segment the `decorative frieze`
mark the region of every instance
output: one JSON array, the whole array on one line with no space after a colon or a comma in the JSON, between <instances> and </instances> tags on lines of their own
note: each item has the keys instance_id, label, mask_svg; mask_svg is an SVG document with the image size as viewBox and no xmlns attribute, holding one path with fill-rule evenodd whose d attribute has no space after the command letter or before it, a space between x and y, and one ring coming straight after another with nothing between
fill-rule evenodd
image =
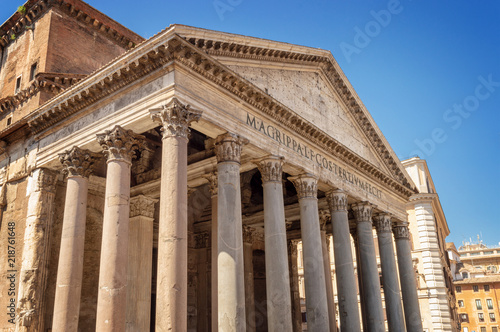
<instances>
[{"instance_id":1,"label":"decorative frieze","mask_svg":"<svg viewBox=\"0 0 500 332\"><path fill-rule=\"evenodd\" d=\"M155 210L155 205L158 201L158 199L154 199L143 195L139 195L131 198L130 201L130 218L140 216L148 217L153 219Z\"/></svg>"},{"instance_id":2,"label":"decorative frieze","mask_svg":"<svg viewBox=\"0 0 500 332\"><path fill-rule=\"evenodd\" d=\"M408 224L406 223L397 223L393 228L394 235L395 239L408 239L410 238L410 234Z\"/></svg>"},{"instance_id":3,"label":"decorative frieze","mask_svg":"<svg viewBox=\"0 0 500 332\"><path fill-rule=\"evenodd\" d=\"M178 137L187 139L190 131L189 126L193 121L197 121L200 119L202 112L198 110L191 109L190 105L184 105L177 98L173 98L170 102L162 106L162 109L158 110L151 110L150 114L153 120L162 124L162 128L163 138L172 137Z\"/></svg>"},{"instance_id":4,"label":"decorative frieze","mask_svg":"<svg viewBox=\"0 0 500 332\"><path fill-rule=\"evenodd\" d=\"M240 163L242 146L248 143L249 141L234 134L229 133L218 136L215 144L215 148L217 160L219 163L224 162L233 162Z\"/></svg>"},{"instance_id":5,"label":"decorative frieze","mask_svg":"<svg viewBox=\"0 0 500 332\"><path fill-rule=\"evenodd\" d=\"M348 202L346 193L342 190L340 189L336 189L338 190L333 190L329 192L326 194L328 202L330 209L332 212L339 211L347 211L347 206Z\"/></svg>"},{"instance_id":6,"label":"decorative frieze","mask_svg":"<svg viewBox=\"0 0 500 332\"><path fill-rule=\"evenodd\" d=\"M387 232L391 232L392 228L392 226L391 215L387 213L381 213L373 216L373 219L375 223L375 227L376 227L378 233Z\"/></svg>"},{"instance_id":7,"label":"decorative frieze","mask_svg":"<svg viewBox=\"0 0 500 332\"><path fill-rule=\"evenodd\" d=\"M372 217L373 205L368 202L361 202L359 203L355 203L351 205L351 207L357 222L372 222Z\"/></svg>"},{"instance_id":8,"label":"decorative frieze","mask_svg":"<svg viewBox=\"0 0 500 332\"><path fill-rule=\"evenodd\" d=\"M144 136L136 134L131 130L126 130L117 124L113 129L97 135L97 140L103 149L103 152L107 155L108 161L113 160L119 160L131 163L132 158L135 157L136 150L142 146L144 140Z\"/></svg>"},{"instance_id":9,"label":"decorative frieze","mask_svg":"<svg viewBox=\"0 0 500 332\"><path fill-rule=\"evenodd\" d=\"M78 148L75 145L72 149L68 150L63 153L59 154L59 159L63 167L63 172L69 176L79 176L88 178L93 171L92 167L99 157L99 155L88 150Z\"/></svg>"},{"instance_id":10,"label":"decorative frieze","mask_svg":"<svg viewBox=\"0 0 500 332\"><path fill-rule=\"evenodd\" d=\"M294 185L297 191L299 199L306 198L317 198L317 187L318 177L308 174L304 174L306 175L302 175L294 177L290 177L289 179Z\"/></svg>"},{"instance_id":11,"label":"decorative frieze","mask_svg":"<svg viewBox=\"0 0 500 332\"><path fill-rule=\"evenodd\" d=\"M284 158L275 156L269 156L256 161L255 161L262 176L263 183L270 182L282 182L282 169Z\"/></svg>"}]
</instances>

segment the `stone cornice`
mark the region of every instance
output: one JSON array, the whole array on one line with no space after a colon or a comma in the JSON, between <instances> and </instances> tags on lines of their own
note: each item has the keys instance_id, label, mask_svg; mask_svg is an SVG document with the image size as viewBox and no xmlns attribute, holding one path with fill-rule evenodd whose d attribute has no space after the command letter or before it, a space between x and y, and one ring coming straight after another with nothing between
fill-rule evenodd
<instances>
[{"instance_id":1,"label":"stone cornice","mask_svg":"<svg viewBox=\"0 0 500 332\"><path fill-rule=\"evenodd\" d=\"M145 39L99 12L95 9L82 1L74 0L29 0L24 5L26 11L24 13L16 12L0 27L0 43L1 47L6 47L29 27L50 8L55 7L59 9L76 20L88 26L102 35L112 40L119 45L126 49L130 49Z\"/></svg>"},{"instance_id":2,"label":"stone cornice","mask_svg":"<svg viewBox=\"0 0 500 332\"><path fill-rule=\"evenodd\" d=\"M38 92L43 90L58 94L87 76L88 75L60 73L38 73L35 78L31 83L29 87L14 95L7 96L1 99L0 100L0 113L7 112L13 110L21 105L32 97Z\"/></svg>"},{"instance_id":3,"label":"stone cornice","mask_svg":"<svg viewBox=\"0 0 500 332\"><path fill-rule=\"evenodd\" d=\"M413 203L416 202L423 201L427 201L431 202L438 198L438 195L435 193L418 193L420 194L416 194L412 195L409 199L409 202Z\"/></svg>"},{"instance_id":4,"label":"stone cornice","mask_svg":"<svg viewBox=\"0 0 500 332\"><path fill-rule=\"evenodd\" d=\"M29 120L29 125L35 134L39 133L58 122L153 71L170 61L174 61L201 75L225 89L286 127L319 146L329 153L359 172L368 175L371 180L383 187L389 187L401 196L407 198L416 192L399 168L390 152L378 153L393 166L391 176L361 157L279 102L207 54L206 50L198 48L174 33L175 26L152 38L76 85L67 90L38 109ZM384 142L375 140L378 136L370 121L358 107L359 116L354 118L363 123L374 136L368 139L377 141L381 149L386 149ZM284 57L297 58L293 61L313 61L320 64L319 57L303 58L297 55L279 53ZM343 82L346 95L351 90ZM329 61L325 56L322 61Z\"/></svg>"}]
</instances>

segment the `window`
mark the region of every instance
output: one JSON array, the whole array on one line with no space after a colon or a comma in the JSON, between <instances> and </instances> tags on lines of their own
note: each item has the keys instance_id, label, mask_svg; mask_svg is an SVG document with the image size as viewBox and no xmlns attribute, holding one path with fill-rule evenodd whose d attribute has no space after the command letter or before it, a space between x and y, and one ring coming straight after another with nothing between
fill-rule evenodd
<instances>
[{"instance_id":1,"label":"window","mask_svg":"<svg viewBox=\"0 0 500 332\"><path fill-rule=\"evenodd\" d=\"M480 327L480 332L486 332L486 327Z\"/></svg>"},{"instance_id":2,"label":"window","mask_svg":"<svg viewBox=\"0 0 500 332\"><path fill-rule=\"evenodd\" d=\"M455 287L456 293L461 293L461 286L457 286Z\"/></svg>"},{"instance_id":3,"label":"window","mask_svg":"<svg viewBox=\"0 0 500 332\"><path fill-rule=\"evenodd\" d=\"M490 285L484 285L484 290L485 292L489 292L490 290Z\"/></svg>"},{"instance_id":4,"label":"window","mask_svg":"<svg viewBox=\"0 0 500 332\"><path fill-rule=\"evenodd\" d=\"M491 322L495 322L496 321L495 314L493 313L489 313L490 320Z\"/></svg>"},{"instance_id":5,"label":"window","mask_svg":"<svg viewBox=\"0 0 500 332\"><path fill-rule=\"evenodd\" d=\"M470 256L476 256L480 255L480 252L474 252L470 253Z\"/></svg>"},{"instance_id":6,"label":"window","mask_svg":"<svg viewBox=\"0 0 500 332\"><path fill-rule=\"evenodd\" d=\"M478 292L478 285L473 285L473 290L474 292Z\"/></svg>"},{"instance_id":7,"label":"window","mask_svg":"<svg viewBox=\"0 0 500 332\"><path fill-rule=\"evenodd\" d=\"M466 272L462 272L462 277L463 279L467 279L468 277L468 273Z\"/></svg>"},{"instance_id":8,"label":"window","mask_svg":"<svg viewBox=\"0 0 500 332\"><path fill-rule=\"evenodd\" d=\"M482 310L482 304L480 299L476 299L475 301L476 305L476 307L478 310Z\"/></svg>"},{"instance_id":9,"label":"window","mask_svg":"<svg viewBox=\"0 0 500 332\"><path fill-rule=\"evenodd\" d=\"M469 332L468 327L464 327L463 330L463 332Z\"/></svg>"},{"instance_id":10,"label":"window","mask_svg":"<svg viewBox=\"0 0 500 332\"><path fill-rule=\"evenodd\" d=\"M479 322L484 322L484 314L482 313L478 313L478 318Z\"/></svg>"},{"instance_id":11,"label":"window","mask_svg":"<svg viewBox=\"0 0 500 332\"><path fill-rule=\"evenodd\" d=\"M464 307L464 301L462 300L458 300L458 306L460 307Z\"/></svg>"},{"instance_id":12,"label":"window","mask_svg":"<svg viewBox=\"0 0 500 332\"><path fill-rule=\"evenodd\" d=\"M496 327L492 327L492 332L498 332L498 328Z\"/></svg>"},{"instance_id":13,"label":"window","mask_svg":"<svg viewBox=\"0 0 500 332\"><path fill-rule=\"evenodd\" d=\"M486 251L485 250L484 255L489 255L493 254L493 251Z\"/></svg>"},{"instance_id":14,"label":"window","mask_svg":"<svg viewBox=\"0 0 500 332\"><path fill-rule=\"evenodd\" d=\"M21 84L21 76L17 77L16 81L15 94L19 93L20 92Z\"/></svg>"},{"instance_id":15,"label":"window","mask_svg":"<svg viewBox=\"0 0 500 332\"><path fill-rule=\"evenodd\" d=\"M492 299L488 299L486 300L487 304L487 308L490 310L494 309L493 308L493 303Z\"/></svg>"},{"instance_id":16,"label":"window","mask_svg":"<svg viewBox=\"0 0 500 332\"><path fill-rule=\"evenodd\" d=\"M12 117L9 117L7 120L7 126L11 125L12 121Z\"/></svg>"},{"instance_id":17,"label":"window","mask_svg":"<svg viewBox=\"0 0 500 332\"><path fill-rule=\"evenodd\" d=\"M466 322L468 323L469 321L468 316L469 315L465 313L461 313L460 316L460 321L462 322Z\"/></svg>"},{"instance_id":18,"label":"window","mask_svg":"<svg viewBox=\"0 0 500 332\"><path fill-rule=\"evenodd\" d=\"M34 79L36 74L37 74L37 62L33 63L35 64L32 64L30 71L30 81Z\"/></svg>"}]
</instances>

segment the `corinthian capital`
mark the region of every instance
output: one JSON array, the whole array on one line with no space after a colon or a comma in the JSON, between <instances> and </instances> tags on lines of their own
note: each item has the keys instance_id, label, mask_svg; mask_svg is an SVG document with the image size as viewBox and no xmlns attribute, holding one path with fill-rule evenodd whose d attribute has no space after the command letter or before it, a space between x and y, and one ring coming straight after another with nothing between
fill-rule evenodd
<instances>
[{"instance_id":1,"label":"corinthian capital","mask_svg":"<svg viewBox=\"0 0 500 332\"><path fill-rule=\"evenodd\" d=\"M72 149L68 150L63 153L59 154L59 159L63 167L63 172L70 177L74 176L89 177L93 170L92 168L93 164L98 160L99 155L88 150L78 148L75 145Z\"/></svg>"},{"instance_id":2,"label":"corinthian capital","mask_svg":"<svg viewBox=\"0 0 500 332\"><path fill-rule=\"evenodd\" d=\"M103 149L103 152L107 155L108 161L115 160L121 160L130 163L133 157L135 157L135 151L143 144L144 136L136 134L131 130L125 130L120 126L116 125L113 129L97 135L97 140Z\"/></svg>"},{"instance_id":3,"label":"corinthian capital","mask_svg":"<svg viewBox=\"0 0 500 332\"><path fill-rule=\"evenodd\" d=\"M308 174L303 174L305 175L301 175L294 177L290 177L289 179L294 185L297 191L299 199L306 198L317 198L317 187L318 177Z\"/></svg>"},{"instance_id":4,"label":"corinthian capital","mask_svg":"<svg viewBox=\"0 0 500 332\"><path fill-rule=\"evenodd\" d=\"M378 233L382 233L391 232L392 228L391 215L387 213L380 213L382 214L377 214L373 216L374 222L375 220L375 225Z\"/></svg>"},{"instance_id":5,"label":"corinthian capital","mask_svg":"<svg viewBox=\"0 0 500 332\"><path fill-rule=\"evenodd\" d=\"M409 239L410 235L409 228L407 223L402 223L400 224L396 224L393 228L394 235L395 239Z\"/></svg>"},{"instance_id":6,"label":"corinthian capital","mask_svg":"<svg viewBox=\"0 0 500 332\"><path fill-rule=\"evenodd\" d=\"M235 162L240 163L242 145L248 144L248 140L242 138L237 135L228 133L217 137L215 145L216 156L218 162Z\"/></svg>"},{"instance_id":7,"label":"corinthian capital","mask_svg":"<svg viewBox=\"0 0 500 332\"><path fill-rule=\"evenodd\" d=\"M216 172L212 172L207 174L202 175L202 177L206 179L208 181L210 193L211 193L211 196L217 196L218 194L218 179L217 174Z\"/></svg>"},{"instance_id":8,"label":"corinthian capital","mask_svg":"<svg viewBox=\"0 0 500 332\"><path fill-rule=\"evenodd\" d=\"M275 156L270 156L254 161L255 165L256 163L262 176L263 183L270 182L280 182L281 184L282 178L282 169L284 158Z\"/></svg>"},{"instance_id":9,"label":"corinthian capital","mask_svg":"<svg viewBox=\"0 0 500 332\"><path fill-rule=\"evenodd\" d=\"M179 137L187 139L190 131L189 126L191 122L200 120L202 112L198 110L194 110L190 108L190 105L184 105L175 98L174 98L167 104L162 106L162 108L158 110L151 110L150 114L153 120L162 124L162 128L163 138L172 137Z\"/></svg>"},{"instance_id":10,"label":"corinthian capital","mask_svg":"<svg viewBox=\"0 0 500 332\"><path fill-rule=\"evenodd\" d=\"M342 211L347 211L347 197L346 193L342 190L340 189L336 189L338 190L334 190L330 191L326 194L329 206L331 212Z\"/></svg>"},{"instance_id":11,"label":"corinthian capital","mask_svg":"<svg viewBox=\"0 0 500 332\"><path fill-rule=\"evenodd\" d=\"M351 205L351 207L355 216L357 222L372 222L372 215L373 205L368 202L359 202L361 203L356 203Z\"/></svg>"},{"instance_id":12,"label":"corinthian capital","mask_svg":"<svg viewBox=\"0 0 500 332\"><path fill-rule=\"evenodd\" d=\"M151 218L155 217L154 216L155 208L155 203L157 203L158 199L151 198L143 195L139 195L130 198L130 218L140 216Z\"/></svg>"}]
</instances>

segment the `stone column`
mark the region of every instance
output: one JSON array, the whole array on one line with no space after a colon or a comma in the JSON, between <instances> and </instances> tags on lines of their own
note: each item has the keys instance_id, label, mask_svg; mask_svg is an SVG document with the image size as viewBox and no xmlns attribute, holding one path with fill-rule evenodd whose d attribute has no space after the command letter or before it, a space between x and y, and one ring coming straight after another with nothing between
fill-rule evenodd
<instances>
[{"instance_id":1,"label":"stone column","mask_svg":"<svg viewBox=\"0 0 500 332\"><path fill-rule=\"evenodd\" d=\"M300 301L299 281L298 274L298 259L297 246L298 240L288 240L288 262L289 266L291 295L292 305L292 328L293 332L302 332L302 317Z\"/></svg>"},{"instance_id":2,"label":"stone column","mask_svg":"<svg viewBox=\"0 0 500 332\"><path fill-rule=\"evenodd\" d=\"M356 227L358 239L360 264L361 264L361 276L363 291L363 296L361 300L365 302L367 331L385 331L384 315L383 311L379 278L372 228L372 205L367 202L362 202L351 205L356 219Z\"/></svg>"},{"instance_id":3,"label":"stone column","mask_svg":"<svg viewBox=\"0 0 500 332\"><path fill-rule=\"evenodd\" d=\"M287 243L282 180L282 170L283 158L271 156L262 159L257 162L258 167L262 177L264 201L264 214L266 281L268 327L269 331L292 331L291 305L289 272L287 258Z\"/></svg>"},{"instance_id":4,"label":"stone column","mask_svg":"<svg viewBox=\"0 0 500 332\"><path fill-rule=\"evenodd\" d=\"M254 282L253 257L253 232L256 230L247 226L243 226L244 264L245 293L245 303L246 325L246 332L251 332L256 331L256 318L255 305Z\"/></svg>"},{"instance_id":5,"label":"stone column","mask_svg":"<svg viewBox=\"0 0 500 332\"><path fill-rule=\"evenodd\" d=\"M103 134L98 134L97 139L107 157L107 169L103 223L102 243L101 250L96 325L96 331L125 331L126 325L127 272L128 266L129 207L130 193L131 161L144 137L134 133L130 130L126 130L116 125L111 131L107 131Z\"/></svg>"},{"instance_id":6,"label":"stone column","mask_svg":"<svg viewBox=\"0 0 500 332\"><path fill-rule=\"evenodd\" d=\"M155 209L155 204L159 200L142 195L138 195L130 199L130 217L129 234L127 288L127 314L126 331L148 331L150 327L151 292L152 272L153 234L153 221Z\"/></svg>"},{"instance_id":7,"label":"stone column","mask_svg":"<svg viewBox=\"0 0 500 332\"><path fill-rule=\"evenodd\" d=\"M367 318L365 305L366 305L365 301L362 301L363 297L363 287L362 280L361 275L362 277L362 271L360 261L360 252L359 243L357 235L356 225L354 223L354 227L351 226L350 230L353 241L354 248L355 252L356 270L357 279L359 294L359 303L361 314L361 325L366 329L367 323L366 316Z\"/></svg>"},{"instance_id":8,"label":"stone column","mask_svg":"<svg viewBox=\"0 0 500 332\"><path fill-rule=\"evenodd\" d=\"M300 175L289 179L294 183L299 199L300 217L303 251L306 304L308 330L321 332L322 331L329 331L328 305L326 295L326 288L324 270L322 246L318 211L317 192L317 178L311 175Z\"/></svg>"},{"instance_id":9,"label":"stone column","mask_svg":"<svg viewBox=\"0 0 500 332\"><path fill-rule=\"evenodd\" d=\"M336 330L336 323L335 306L331 273L331 265L330 256L328 248L328 237L326 233L326 225L330 218L330 214L324 210L320 212L321 237L322 245L323 259L325 278L325 283L327 299L330 331L335 332Z\"/></svg>"},{"instance_id":10,"label":"stone column","mask_svg":"<svg viewBox=\"0 0 500 332\"><path fill-rule=\"evenodd\" d=\"M418 298L417 287L411 253L410 235L408 227L408 223L400 223L395 225L393 229L396 245L397 256L403 301L404 310L407 332L413 332L422 331L422 323Z\"/></svg>"},{"instance_id":11,"label":"stone column","mask_svg":"<svg viewBox=\"0 0 500 332\"><path fill-rule=\"evenodd\" d=\"M379 253L382 270L382 278L385 302L388 323L389 331L394 332L405 330L399 283L397 273L394 249L392 237L392 226L390 214L378 214L374 216L377 233L379 249Z\"/></svg>"},{"instance_id":12,"label":"stone column","mask_svg":"<svg viewBox=\"0 0 500 332\"><path fill-rule=\"evenodd\" d=\"M75 146L72 149L61 154L59 158L64 167L63 171L67 174L67 183L60 249L52 326L52 332L77 332L80 309L80 303L83 272L84 249L88 187L88 178L92 171L91 167L95 160L95 154L87 150L82 150Z\"/></svg>"},{"instance_id":13,"label":"stone column","mask_svg":"<svg viewBox=\"0 0 500 332\"><path fill-rule=\"evenodd\" d=\"M217 215L218 195L217 172L213 172L204 176L208 180L211 196L211 331L218 331L218 311L217 302L218 296L217 285L218 281L217 274L218 269L217 266L218 246L217 241L218 237L217 232Z\"/></svg>"},{"instance_id":14,"label":"stone column","mask_svg":"<svg viewBox=\"0 0 500 332\"><path fill-rule=\"evenodd\" d=\"M187 331L187 282L188 246L187 235L188 231L187 200L187 149L189 129L189 124L193 121L197 121L201 116L201 112L180 103L177 99L173 98L169 103L165 105L159 110L151 110L151 116L153 120L161 123L163 135L162 142L162 157L159 219L157 285L156 330L160 332L167 331Z\"/></svg>"},{"instance_id":15,"label":"stone column","mask_svg":"<svg viewBox=\"0 0 500 332\"><path fill-rule=\"evenodd\" d=\"M357 295L356 280L354 276L354 269L349 227L347 205L347 196L343 190L334 190L327 193L327 197L331 215L334 249L335 269L337 288L337 294L339 311L340 331L361 331Z\"/></svg>"},{"instance_id":16,"label":"stone column","mask_svg":"<svg viewBox=\"0 0 500 332\"><path fill-rule=\"evenodd\" d=\"M234 134L225 134L218 137L216 141L216 147L218 183L218 202L217 217L218 227L217 231L218 241L218 331L222 332L237 331L246 331L245 301L244 265L243 254L240 171L241 146L247 142Z\"/></svg>"},{"instance_id":17,"label":"stone column","mask_svg":"<svg viewBox=\"0 0 500 332\"><path fill-rule=\"evenodd\" d=\"M40 168L33 171L29 179L29 186L28 190L29 195L27 207L26 226L24 236L24 243L19 283L19 288L17 306L16 331L44 331L44 308L46 285L50 247L50 241L53 222L54 200L57 177L57 172Z\"/></svg>"},{"instance_id":18,"label":"stone column","mask_svg":"<svg viewBox=\"0 0 500 332\"><path fill-rule=\"evenodd\" d=\"M197 297L197 314L196 331L204 332L210 330L209 323L209 316L208 312L210 303L210 296L209 292L210 290L208 265L209 263L209 232L202 232L194 235L195 239L195 246L197 253L197 276L198 274L197 291L196 295Z\"/></svg>"}]
</instances>

